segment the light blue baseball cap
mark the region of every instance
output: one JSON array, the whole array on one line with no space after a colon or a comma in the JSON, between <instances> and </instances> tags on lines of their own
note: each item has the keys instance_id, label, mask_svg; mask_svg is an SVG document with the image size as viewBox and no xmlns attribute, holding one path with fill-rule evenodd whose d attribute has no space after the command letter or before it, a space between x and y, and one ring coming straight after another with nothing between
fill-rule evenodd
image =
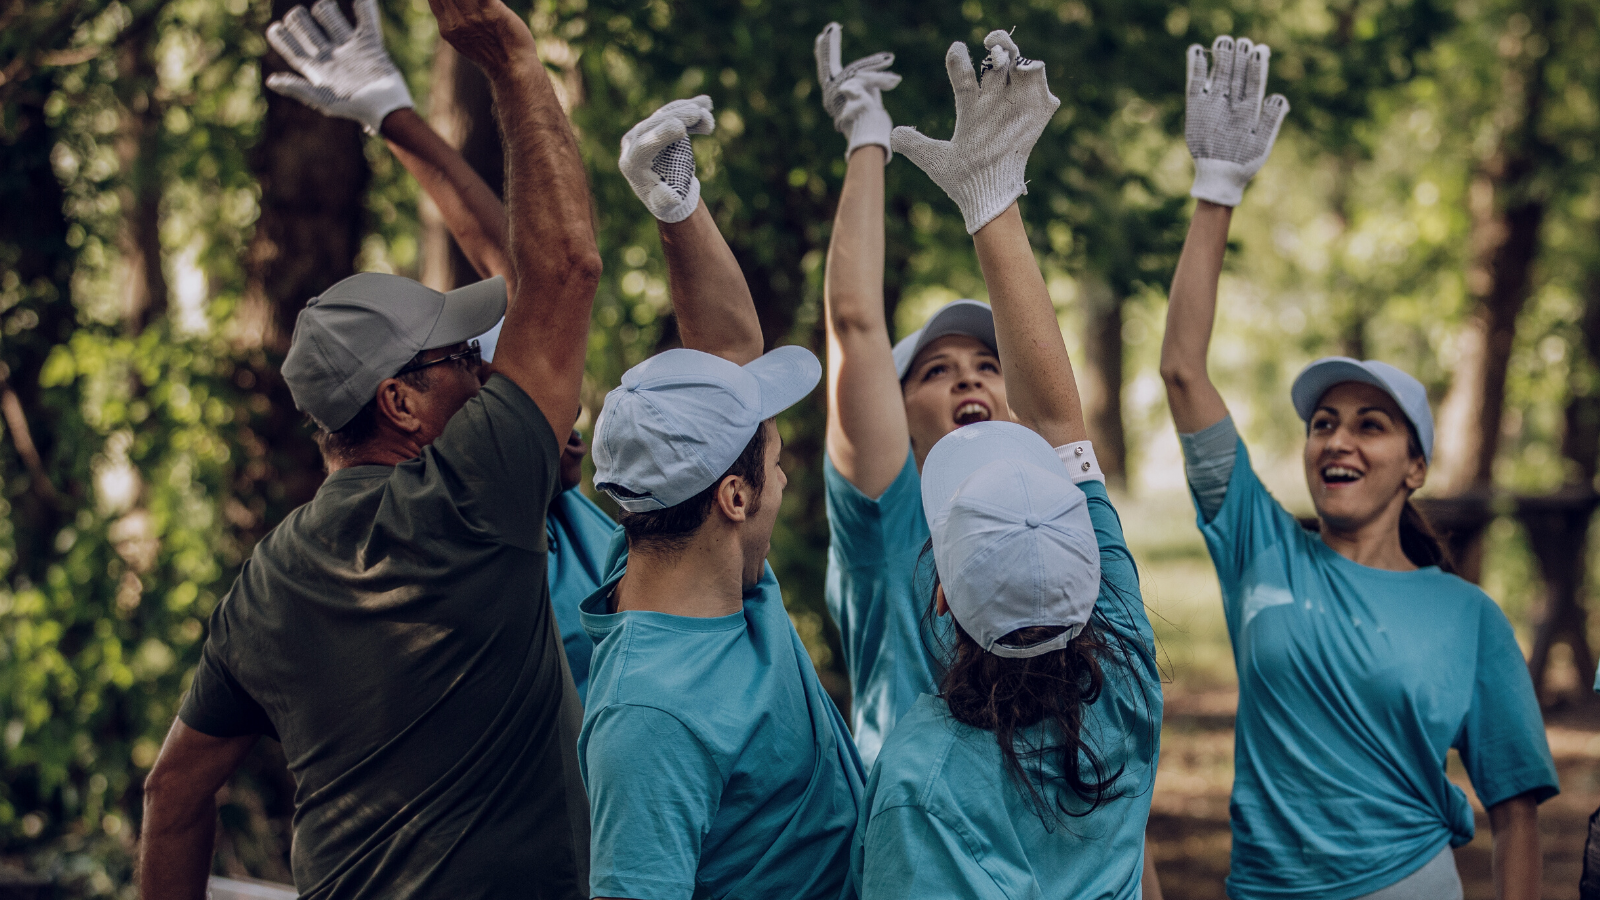
<instances>
[{"instance_id":1,"label":"light blue baseball cap","mask_svg":"<svg viewBox=\"0 0 1600 900\"><path fill-rule=\"evenodd\" d=\"M672 349L656 355L625 372L619 387L607 394L592 438L596 487L610 495L626 512L647 512L677 506L718 481L746 448L762 422L798 402L813 390L823 374L817 357L802 346L779 347L743 366L711 354L689 349Z\"/></svg>"},{"instance_id":2,"label":"light blue baseball cap","mask_svg":"<svg viewBox=\"0 0 1600 900\"><path fill-rule=\"evenodd\" d=\"M1083 630L1098 600L1101 576L1099 549L1084 492L1075 485L1057 452L1038 434L1016 423L994 421L972 424L947 434L929 452L922 473L923 508L931 530L935 563L950 611L962 628L986 651L1002 657L1032 657L1063 648ZM1064 632L1046 641L1020 647L1000 643L1005 636L1019 629L1038 626L1066 628Z\"/></svg>"},{"instance_id":3,"label":"light blue baseball cap","mask_svg":"<svg viewBox=\"0 0 1600 900\"><path fill-rule=\"evenodd\" d=\"M1291 388L1291 397L1297 412L1304 422L1309 422L1322 396L1335 385L1351 381L1369 384L1382 390L1395 401L1415 429L1426 461L1431 464L1434 436L1434 423L1424 386L1411 375L1389 364L1375 360L1359 361L1349 357L1333 356L1319 359L1307 365L1296 378Z\"/></svg>"},{"instance_id":4,"label":"light blue baseball cap","mask_svg":"<svg viewBox=\"0 0 1600 900\"><path fill-rule=\"evenodd\" d=\"M975 300L959 299L945 305L931 315L921 328L904 338L893 346L892 353L898 379L904 379L917 355L931 342L947 335L958 334L975 338L998 354L993 315L990 305Z\"/></svg>"}]
</instances>

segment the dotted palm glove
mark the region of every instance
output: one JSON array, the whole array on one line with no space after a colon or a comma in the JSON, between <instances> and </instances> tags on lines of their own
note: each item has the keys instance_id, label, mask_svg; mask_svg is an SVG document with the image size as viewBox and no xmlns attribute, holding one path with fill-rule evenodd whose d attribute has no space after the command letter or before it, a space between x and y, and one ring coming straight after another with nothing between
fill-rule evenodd
<instances>
[{"instance_id":1,"label":"dotted palm glove","mask_svg":"<svg viewBox=\"0 0 1600 900\"><path fill-rule=\"evenodd\" d=\"M840 46L841 25L835 22L825 27L815 40L815 52L824 108L834 120L836 129L847 137L846 159L860 146L877 145L886 149L886 161L891 154L891 134L893 123L883 104L881 93L895 87L901 82L901 76L885 70L895 61L892 53L882 52L861 58L842 68Z\"/></svg>"},{"instance_id":2,"label":"dotted palm glove","mask_svg":"<svg viewBox=\"0 0 1600 900\"><path fill-rule=\"evenodd\" d=\"M629 130L622 139L619 167L637 196L657 219L669 223L680 222L694 212L700 200L700 184L695 175L695 161L689 138L690 134L710 134L714 129L711 99L704 94L690 99L669 102Z\"/></svg>"},{"instance_id":3,"label":"dotted palm glove","mask_svg":"<svg viewBox=\"0 0 1600 900\"><path fill-rule=\"evenodd\" d=\"M356 23L353 28L333 0L318 0L308 13L304 6L293 7L281 21L267 27L267 41L299 75L273 73L265 82L273 91L294 98L328 116L357 120L369 134L377 134L385 117L395 110L414 106L403 76L384 49L376 0L355 0Z\"/></svg>"},{"instance_id":4,"label":"dotted palm glove","mask_svg":"<svg viewBox=\"0 0 1600 900\"><path fill-rule=\"evenodd\" d=\"M1244 189L1267 159L1290 104L1280 93L1263 99L1271 49L1266 45L1220 35L1213 44L1214 70L1209 73L1205 49L1195 44L1188 49L1188 64L1185 133L1187 145L1195 161L1196 175L1190 195L1196 198L1231 207L1239 205Z\"/></svg>"},{"instance_id":5,"label":"dotted palm glove","mask_svg":"<svg viewBox=\"0 0 1600 900\"><path fill-rule=\"evenodd\" d=\"M892 133L892 146L925 172L959 205L969 234L975 233L1027 192L1023 175L1029 153L1061 102L1048 89L1044 63L1022 57L1008 32L995 30L983 42L990 52L983 66L982 81L975 75L966 44L954 42L946 53L946 66L955 93L956 123L951 141L932 140L911 127L896 127Z\"/></svg>"}]
</instances>

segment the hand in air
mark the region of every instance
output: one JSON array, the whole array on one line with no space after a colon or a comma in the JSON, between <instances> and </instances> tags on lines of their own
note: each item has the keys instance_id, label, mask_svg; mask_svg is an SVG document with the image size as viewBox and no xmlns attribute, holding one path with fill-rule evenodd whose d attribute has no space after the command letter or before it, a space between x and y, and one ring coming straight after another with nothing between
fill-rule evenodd
<instances>
[{"instance_id":1,"label":"hand in air","mask_svg":"<svg viewBox=\"0 0 1600 900\"><path fill-rule=\"evenodd\" d=\"M892 133L893 147L926 172L959 205L969 234L974 233L1003 212L1027 190L1023 175L1029 153L1061 102L1049 91L1044 63L1022 57L1009 33L996 29L983 42L990 52L983 65L981 81L975 73L965 43L953 43L946 54L946 65L955 94L956 122L952 140L942 141L926 137L912 127L896 127Z\"/></svg>"},{"instance_id":2,"label":"hand in air","mask_svg":"<svg viewBox=\"0 0 1600 900\"><path fill-rule=\"evenodd\" d=\"M715 125L712 115L712 100L707 96L701 95L690 99L669 102L629 130L622 139L619 168L639 198L656 218L667 223L680 222L697 209L700 196L700 184L695 175L695 160L688 135L713 133Z\"/></svg>"},{"instance_id":3,"label":"hand in air","mask_svg":"<svg viewBox=\"0 0 1600 900\"><path fill-rule=\"evenodd\" d=\"M860 146L877 145L885 148L887 161L891 145L892 120L883 105L881 92L893 89L901 82L901 76L885 70L895 61L892 53L882 52L863 57L841 68L841 26L836 21L825 27L815 40L815 52L824 108L833 119L837 130L847 136L846 158Z\"/></svg>"},{"instance_id":4,"label":"hand in air","mask_svg":"<svg viewBox=\"0 0 1600 900\"><path fill-rule=\"evenodd\" d=\"M1191 45L1187 52L1188 63L1185 138L1197 169L1191 196L1229 207L1240 204L1244 189L1266 161L1290 104L1280 93L1264 98L1270 48L1243 38L1236 40L1226 35L1217 37L1211 52L1216 66L1208 71L1207 51L1199 45Z\"/></svg>"},{"instance_id":5,"label":"hand in air","mask_svg":"<svg viewBox=\"0 0 1600 900\"><path fill-rule=\"evenodd\" d=\"M298 74L272 73L265 82L270 89L293 98L327 115L359 121L369 133L377 134L385 117L395 110L414 106L404 79L384 48L376 0L355 0L356 23L352 26L333 0L318 0L308 12L304 6L293 7L282 20L267 27L267 41Z\"/></svg>"}]
</instances>

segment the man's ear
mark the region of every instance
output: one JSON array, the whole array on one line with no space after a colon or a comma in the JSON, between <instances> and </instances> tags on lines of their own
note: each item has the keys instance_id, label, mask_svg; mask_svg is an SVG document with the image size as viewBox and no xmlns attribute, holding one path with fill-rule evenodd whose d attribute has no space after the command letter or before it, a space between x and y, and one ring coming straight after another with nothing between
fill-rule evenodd
<instances>
[{"instance_id":1,"label":"man's ear","mask_svg":"<svg viewBox=\"0 0 1600 900\"><path fill-rule=\"evenodd\" d=\"M380 383L375 397L381 418L388 421L395 429L403 433L412 434L419 432L424 424L417 414L418 391L398 378L389 378Z\"/></svg>"},{"instance_id":2,"label":"man's ear","mask_svg":"<svg viewBox=\"0 0 1600 900\"><path fill-rule=\"evenodd\" d=\"M719 482L716 493L716 505L724 516L734 523L742 523L750 516L755 497L748 483L741 476L733 475L724 478Z\"/></svg>"}]
</instances>

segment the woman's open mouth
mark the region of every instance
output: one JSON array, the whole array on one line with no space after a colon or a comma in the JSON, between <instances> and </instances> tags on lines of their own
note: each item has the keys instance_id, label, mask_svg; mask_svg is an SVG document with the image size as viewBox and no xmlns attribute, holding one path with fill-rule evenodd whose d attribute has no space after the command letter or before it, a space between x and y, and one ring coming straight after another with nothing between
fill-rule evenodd
<instances>
[{"instance_id":1,"label":"woman's open mouth","mask_svg":"<svg viewBox=\"0 0 1600 900\"><path fill-rule=\"evenodd\" d=\"M978 422L991 420L992 414L988 406L981 401L973 400L967 400L957 407L954 413L954 420L957 427L961 427Z\"/></svg>"},{"instance_id":2,"label":"woman's open mouth","mask_svg":"<svg viewBox=\"0 0 1600 900\"><path fill-rule=\"evenodd\" d=\"M1347 467L1338 465L1330 465L1322 468L1320 474L1325 485L1333 486L1353 483L1363 477L1363 472Z\"/></svg>"}]
</instances>

